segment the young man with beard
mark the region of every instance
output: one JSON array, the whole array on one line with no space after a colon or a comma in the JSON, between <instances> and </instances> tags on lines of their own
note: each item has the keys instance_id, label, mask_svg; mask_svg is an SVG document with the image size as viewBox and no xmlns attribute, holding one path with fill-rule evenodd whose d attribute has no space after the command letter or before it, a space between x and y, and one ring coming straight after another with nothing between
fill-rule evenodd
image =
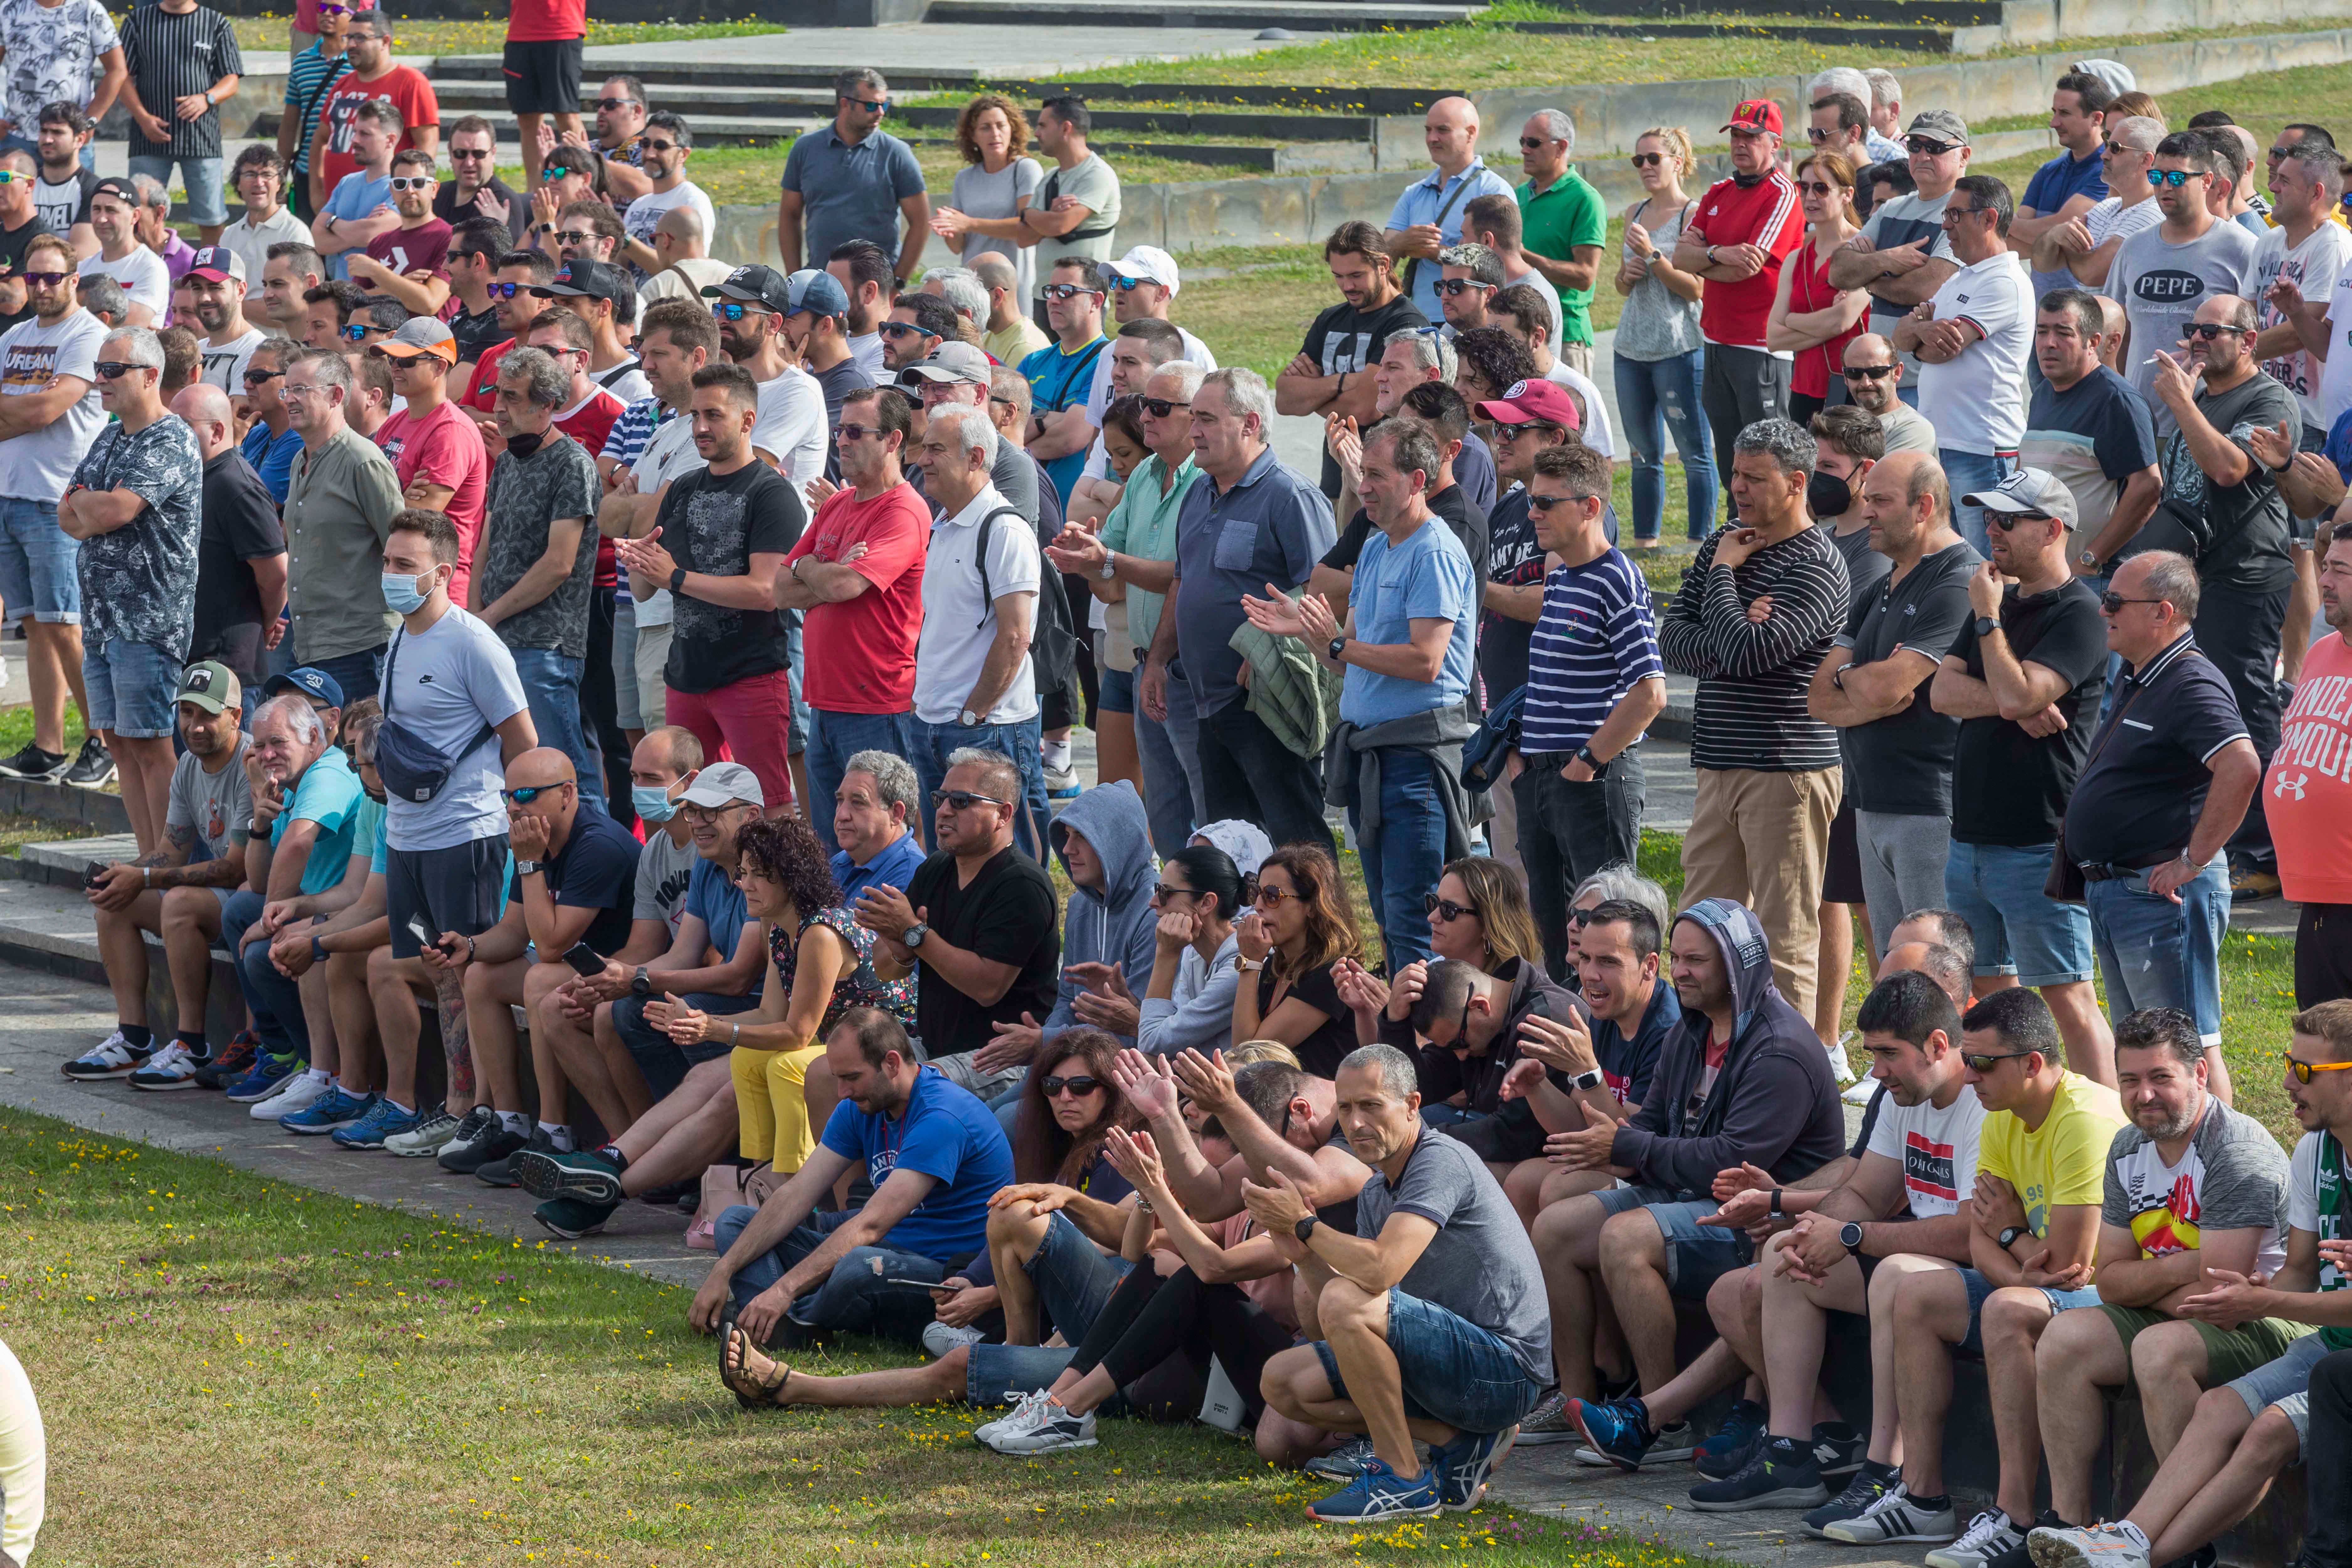
<instances>
[{"instance_id":1,"label":"young man with beard","mask_svg":"<svg viewBox=\"0 0 2352 1568\"><path fill-rule=\"evenodd\" d=\"M558 263L545 253L533 248L505 252L497 258L495 281L486 290L495 308L498 328L506 339L484 350L476 364L467 387L457 399L460 405L473 412L493 458L500 448L493 416L499 361L507 351L521 342L524 331L551 302L534 291L552 278Z\"/></svg>"},{"instance_id":2,"label":"young man with beard","mask_svg":"<svg viewBox=\"0 0 2352 1568\"><path fill-rule=\"evenodd\" d=\"M393 59L394 23L379 9L356 14L346 25L345 52L351 68L334 80L320 98L309 175L311 200L323 212L328 195L358 165L351 131L358 106L368 101L388 102L397 119L388 131L397 139L391 151L417 147L430 153L438 150L439 108L431 83L423 74Z\"/></svg>"},{"instance_id":3,"label":"young man with beard","mask_svg":"<svg viewBox=\"0 0 2352 1568\"><path fill-rule=\"evenodd\" d=\"M882 247L869 240L849 240L829 252L823 268L841 283L849 299L847 342L859 364L879 384L885 378L885 345L877 326L888 310L895 293L893 262Z\"/></svg>"},{"instance_id":4,"label":"young man with beard","mask_svg":"<svg viewBox=\"0 0 2352 1568\"><path fill-rule=\"evenodd\" d=\"M803 269L786 279L789 310L782 322L786 351L797 357L823 391L829 430L838 432L844 405L851 395L875 384L850 350L847 341L847 297L837 281L823 270ZM839 480L839 453L836 447L828 454L826 479Z\"/></svg>"},{"instance_id":5,"label":"young man with beard","mask_svg":"<svg viewBox=\"0 0 2352 1568\"><path fill-rule=\"evenodd\" d=\"M201 349L203 382L230 395L243 395L245 373L252 354L267 336L259 328L249 325L244 315L247 277L243 257L225 246L212 246L197 251L187 276L194 304L194 321L206 334Z\"/></svg>"},{"instance_id":6,"label":"young man with beard","mask_svg":"<svg viewBox=\"0 0 2352 1568\"><path fill-rule=\"evenodd\" d=\"M404 402L374 433L376 443L392 460L406 507L446 514L459 536L459 555L450 593L461 600L468 589L476 542L482 525L489 462L469 418L446 398L446 378L458 348L449 328L431 316L417 316L367 351L368 357L388 362L394 390Z\"/></svg>"},{"instance_id":7,"label":"young man with beard","mask_svg":"<svg viewBox=\"0 0 2352 1568\"><path fill-rule=\"evenodd\" d=\"M2188 326L2206 301L2217 295L2250 296L2256 240L2251 232L2213 214L2207 197L2219 174L2212 146L2200 133L2183 131L2166 135L2158 144L2151 179L2162 221L2124 241L2113 258L2102 292L2125 307L2126 326L2117 361L2132 388L2150 403L2159 440L2171 438L2176 415L2157 395L2158 366L2189 335Z\"/></svg>"},{"instance_id":8,"label":"young man with beard","mask_svg":"<svg viewBox=\"0 0 2352 1568\"><path fill-rule=\"evenodd\" d=\"M50 103L42 110L38 142L39 173L34 187L35 210L47 228L70 239L78 254L93 254L99 243L89 222L89 203L100 178L83 158L97 128L83 110L69 100Z\"/></svg>"},{"instance_id":9,"label":"young man with beard","mask_svg":"<svg viewBox=\"0 0 2352 1568\"><path fill-rule=\"evenodd\" d=\"M650 395L652 390L641 370L637 357L625 346L621 333L635 325L637 298L625 268L617 264L576 257L559 264L554 276L545 284L535 287L534 293L562 301L586 323L591 336L585 368L588 381L626 405Z\"/></svg>"},{"instance_id":10,"label":"young man with beard","mask_svg":"<svg viewBox=\"0 0 2352 1568\"><path fill-rule=\"evenodd\" d=\"M642 169L650 181L649 189L629 203L623 219L627 237L624 243L625 259L635 268L639 284L665 265L651 245L654 232L663 216L679 206L690 206L700 219L706 237L717 231L715 213L707 193L686 178L686 165L692 150L692 135L683 117L662 110L648 116Z\"/></svg>"},{"instance_id":11,"label":"young man with beard","mask_svg":"<svg viewBox=\"0 0 2352 1568\"><path fill-rule=\"evenodd\" d=\"M395 299L414 315L438 315L451 293L446 259L452 227L432 213L431 199L438 184L432 153L414 149L394 154L391 174L391 203L400 218L397 226L367 241L364 254L345 258L350 278L373 294Z\"/></svg>"},{"instance_id":12,"label":"young man with beard","mask_svg":"<svg viewBox=\"0 0 2352 1568\"><path fill-rule=\"evenodd\" d=\"M474 369L485 353L511 336L500 324L497 303L492 295L499 262L510 244L506 229L494 220L467 218L454 228L446 259L455 307L447 319L459 357L446 377L448 395L453 403L471 390Z\"/></svg>"},{"instance_id":13,"label":"young man with beard","mask_svg":"<svg viewBox=\"0 0 2352 1568\"><path fill-rule=\"evenodd\" d=\"M1324 256L1342 301L1320 312L1309 327L1300 353L1275 379L1277 412L1323 416L1328 430L1369 426L1377 415L1373 367L1380 363L1391 338L1429 326L1420 309L1402 294L1393 276L1391 258L1380 230L1368 222L1351 221L1337 227L1325 242ZM1337 501L1340 493L1341 468L1327 448L1319 483L1326 496Z\"/></svg>"},{"instance_id":14,"label":"young man with beard","mask_svg":"<svg viewBox=\"0 0 2352 1568\"><path fill-rule=\"evenodd\" d=\"M784 276L761 265L737 268L723 283L702 290L719 323L721 347L729 360L750 374L758 390L758 417L751 436L753 451L797 489L823 473L829 441L823 391L813 376L792 363L782 321L793 310L791 289Z\"/></svg>"},{"instance_id":15,"label":"young man with beard","mask_svg":"<svg viewBox=\"0 0 2352 1568\"><path fill-rule=\"evenodd\" d=\"M323 199L313 225L314 242L335 279L348 281L350 258L365 252L374 239L398 226L401 219L391 200L392 163L403 134L396 108L382 100L368 99L352 105L348 133L351 169Z\"/></svg>"},{"instance_id":16,"label":"young man with beard","mask_svg":"<svg viewBox=\"0 0 2352 1568\"><path fill-rule=\"evenodd\" d=\"M32 315L22 277L27 246L35 237L52 232L42 221L34 203L32 180L37 160L19 147L0 150L0 168L13 176L0 187L0 330L18 324Z\"/></svg>"},{"instance_id":17,"label":"young man with beard","mask_svg":"<svg viewBox=\"0 0 2352 1568\"><path fill-rule=\"evenodd\" d=\"M2066 540L2070 566L2098 576L2153 513L2161 486L2152 418L2147 403L2100 359L2108 336L2101 297L2082 289L2067 287L2042 296L2035 318L2034 353L2041 378L2034 387L2020 452L2020 462L2054 475L2072 493L2074 517Z\"/></svg>"},{"instance_id":18,"label":"young man with beard","mask_svg":"<svg viewBox=\"0 0 2352 1568\"><path fill-rule=\"evenodd\" d=\"M315 41L294 54L288 66L287 84L277 132L276 152L287 174L287 201L302 220L315 218L319 199L313 193L310 176L321 118L318 111L325 94L352 68L345 50L349 20L363 5L352 10L320 14L315 20Z\"/></svg>"}]
</instances>

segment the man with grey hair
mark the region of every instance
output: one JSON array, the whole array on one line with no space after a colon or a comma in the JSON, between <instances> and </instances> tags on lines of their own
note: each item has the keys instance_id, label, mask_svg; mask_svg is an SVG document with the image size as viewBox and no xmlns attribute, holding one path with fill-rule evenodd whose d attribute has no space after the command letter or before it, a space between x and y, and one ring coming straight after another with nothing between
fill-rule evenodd
<instances>
[{"instance_id":1,"label":"man with grey hair","mask_svg":"<svg viewBox=\"0 0 2352 1568\"><path fill-rule=\"evenodd\" d=\"M2146 116L2125 116L2108 122L2104 130L2102 175L2108 194L2084 212L2044 230L2034 248L2033 266L2037 273L2054 273L2063 268L2076 281L2094 289L2103 287L2117 251L2126 239L2163 219L2149 176L2157 147L2166 135L2162 122Z\"/></svg>"},{"instance_id":2,"label":"man with grey hair","mask_svg":"<svg viewBox=\"0 0 2352 1568\"><path fill-rule=\"evenodd\" d=\"M988 310L983 319L982 348L1001 363L1017 366L1027 355L1047 345L1051 338L1025 313L1026 298L1020 289L1018 270L1012 260L992 251L972 259L971 270L987 295Z\"/></svg>"},{"instance_id":3,"label":"man with grey hair","mask_svg":"<svg viewBox=\"0 0 2352 1568\"><path fill-rule=\"evenodd\" d=\"M79 300L83 309L108 328L119 327L129 323L130 299L122 285L111 277L100 272L81 276L78 287Z\"/></svg>"},{"instance_id":4,"label":"man with grey hair","mask_svg":"<svg viewBox=\"0 0 2352 1568\"><path fill-rule=\"evenodd\" d=\"M837 846L829 867L847 905L869 886L907 887L926 857L914 826L923 818L927 803L916 769L905 757L888 751L866 750L852 753L835 788L830 821L832 841ZM813 805L813 815L824 809L823 801Z\"/></svg>"},{"instance_id":5,"label":"man with grey hair","mask_svg":"<svg viewBox=\"0 0 2352 1568\"><path fill-rule=\"evenodd\" d=\"M1575 122L1564 110L1545 108L1528 116L1520 137L1522 168L1528 177L1514 192L1521 220L1519 254L1558 298L1558 326L1554 335L1561 357L1588 376L1591 366L1591 304L1605 239L1607 210L1600 193L1576 171L1571 162L1575 141Z\"/></svg>"},{"instance_id":6,"label":"man with grey hair","mask_svg":"<svg viewBox=\"0 0 2352 1568\"><path fill-rule=\"evenodd\" d=\"M1833 153L1847 160L1857 176L1857 209L1866 206L1867 192L1862 190L1861 172L1877 161L1870 156L1867 143L1870 132L1867 97L1846 92L1817 89L1811 109L1808 136L1814 153Z\"/></svg>"},{"instance_id":7,"label":"man with grey hair","mask_svg":"<svg viewBox=\"0 0 2352 1568\"><path fill-rule=\"evenodd\" d=\"M831 121L794 140L782 176L776 226L777 245L784 274L801 269L803 256L818 266L845 242L864 238L898 256L896 273L901 283L913 277L930 235L931 208L922 174L910 147L880 128L888 106L888 89L880 72L869 67L841 71L835 81L835 111Z\"/></svg>"},{"instance_id":8,"label":"man with grey hair","mask_svg":"<svg viewBox=\"0 0 2352 1568\"><path fill-rule=\"evenodd\" d=\"M1899 81L1893 72L1883 68L1869 68L1862 73L1868 86L1873 130L1878 137L1895 144L1895 149L1886 156L1898 157L1903 156L1898 129L1903 122L1902 89ZM1878 151L1878 143L1873 142L1874 153Z\"/></svg>"},{"instance_id":9,"label":"man with grey hair","mask_svg":"<svg viewBox=\"0 0 2352 1568\"><path fill-rule=\"evenodd\" d=\"M89 721L121 767L123 803L142 855L162 848L173 755L172 740L179 672L187 659L194 623L197 545L202 510L203 458L186 423L168 414L160 390L164 354L153 331L122 328L104 341L96 364L100 404L115 420L99 434L73 474L58 510L58 527L79 543L78 571L84 617L83 664Z\"/></svg>"},{"instance_id":10,"label":"man with grey hair","mask_svg":"<svg viewBox=\"0 0 2352 1568\"><path fill-rule=\"evenodd\" d=\"M324 670L348 693L377 689L393 618L382 593L383 543L404 503L392 460L348 423L346 409L358 395L348 360L332 350L304 350L285 358L279 385L290 426L302 438L282 513L289 552L292 633L302 663Z\"/></svg>"},{"instance_id":11,"label":"man with grey hair","mask_svg":"<svg viewBox=\"0 0 2352 1568\"><path fill-rule=\"evenodd\" d=\"M1805 492L1818 455L1814 437L1789 420L1769 419L1748 426L1733 443L1730 482L1743 524L1711 535L1658 623L1658 642L1668 669L1698 677L1692 752L1699 799L1684 850L1686 902L1715 896L1748 906L1772 934L1772 965L1779 992L1805 1017L1812 1016L1818 964L1819 908L1831 826L1843 790L1837 733L1808 710L1813 675L1849 621L1850 584L1843 555L1810 516Z\"/></svg>"},{"instance_id":12,"label":"man with grey hair","mask_svg":"<svg viewBox=\"0 0 2352 1568\"><path fill-rule=\"evenodd\" d=\"M1487 305L1491 296L1506 285L1507 274L1503 262L1491 247L1475 241L1466 241L1441 248L1437 258L1442 277L1435 286L1445 326L1454 335L1488 324Z\"/></svg>"},{"instance_id":13,"label":"man with grey hair","mask_svg":"<svg viewBox=\"0 0 2352 1568\"><path fill-rule=\"evenodd\" d=\"M1468 1147L1423 1122L1413 1060L1393 1046L1372 1043L1348 1054L1335 1075L1339 1125L1354 1154L1380 1173L1359 1193L1353 1236L1323 1224L1287 1173L1272 1172L1270 1184L1243 1184L1242 1196L1252 1219L1297 1268L1300 1287L1311 1302L1310 1343L1277 1352L1266 1364L1261 1384L1270 1408L1295 1422L1370 1437L1373 1453L1350 1482L1308 1507L1310 1518L1349 1522L1468 1510L1480 1500L1498 1449L1551 1381L1551 1324L1540 1267L1525 1226L1483 1162ZM1416 1458L1416 1438L1431 1447L1426 1466Z\"/></svg>"},{"instance_id":14,"label":"man with grey hair","mask_svg":"<svg viewBox=\"0 0 2352 1568\"><path fill-rule=\"evenodd\" d=\"M1843 94L1853 98L1864 112L1860 163L1905 161L1907 153L1895 130L1900 122L1899 93L1891 74L1883 70L1867 72L1849 67L1825 68L1811 79L1807 87L1809 110L1816 110L1832 94ZM1884 78L1886 95L1882 101L1878 79Z\"/></svg>"},{"instance_id":15,"label":"man with grey hair","mask_svg":"<svg viewBox=\"0 0 2352 1568\"><path fill-rule=\"evenodd\" d=\"M1201 721L1202 814L1206 821L1239 816L1262 824L1277 844L1311 843L1330 849L1315 737L1285 739L1258 713L1259 697L1244 698L1241 658L1229 641L1244 621L1241 599L1269 592L1297 594L1338 537L1328 500L1314 486L1278 462L1267 442L1275 403L1262 377L1238 366L1211 373L1193 395L1190 414L1195 463L1208 482L1194 482L1181 502L1177 529L1177 570L1168 592L1175 614L1162 614L1138 685L1139 710L1165 723L1171 710L1166 689L1179 658Z\"/></svg>"},{"instance_id":16,"label":"man with grey hair","mask_svg":"<svg viewBox=\"0 0 2352 1568\"><path fill-rule=\"evenodd\" d=\"M978 329L985 331L991 312L986 288L972 269L958 266L930 268L923 275L920 290L946 300L958 314Z\"/></svg>"}]
</instances>

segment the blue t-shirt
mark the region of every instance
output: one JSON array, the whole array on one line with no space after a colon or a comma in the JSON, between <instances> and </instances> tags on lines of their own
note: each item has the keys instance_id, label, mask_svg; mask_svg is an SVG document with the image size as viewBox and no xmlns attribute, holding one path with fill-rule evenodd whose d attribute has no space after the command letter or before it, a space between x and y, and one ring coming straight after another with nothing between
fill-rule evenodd
<instances>
[{"instance_id":1,"label":"blue t-shirt","mask_svg":"<svg viewBox=\"0 0 2352 1568\"><path fill-rule=\"evenodd\" d=\"M854 865L846 849L835 852L829 868L843 891L843 904L853 904L859 894L871 886L887 885L903 891L926 858L916 833L908 831L881 850L864 868Z\"/></svg>"},{"instance_id":2,"label":"blue t-shirt","mask_svg":"<svg viewBox=\"0 0 2352 1568\"><path fill-rule=\"evenodd\" d=\"M989 1197L1013 1180L1010 1145L993 1113L977 1098L926 1064L919 1070L906 1110L899 1118L866 1115L846 1098L838 1102L822 1135L823 1145L849 1160L863 1160L868 1180L877 1190L893 1172L903 1167L932 1177L938 1184L887 1234L880 1245L946 1263L985 1249Z\"/></svg>"},{"instance_id":3,"label":"blue t-shirt","mask_svg":"<svg viewBox=\"0 0 2352 1568\"><path fill-rule=\"evenodd\" d=\"M1449 526L1433 514L1400 544L1392 545L1386 532L1376 528L1367 540L1350 586L1355 640L1374 645L1403 645L1412 642L1412 619L1444 619L1455 623L1436 679L1433 682L1381 675L1350 664L1345 670L1339 708L1341 719L1363 728L1456 705L1466 697L1473 668L1480 574Z\"/></svg>"},{"instance_id":4,"label":"blue t-shirt","mask_svg":"<svg viewBox=\"0 0 2352 1568\"><path fill-rule=\"evenodd\" d=\"M2031 206L2037 215L2046 216L2056 212L2075 195L2085 195L2095 202L2105 199L2109 193L2104 175L2104 147L2083 159L2064 150L2039 168L2032 177L2019 205Z\"/></svg>"},{"instance_id":5,"label":"blue t-shirt","mask_svg":"<svg viewBox=\"0 0 2352 1568\"><path fill-rule=\"evenodd\" d=\"M698 858L691 870L684 911L703 921L709 931L709 944L719 952L720 963L731 961L738 952L741 932L748 918L743 894L728 875L709 860ZM759 996L764 983L764 966L746 995Z\"/></svg>"},{"instance_id":6,"label":"blue t-shirt","mask_svg":"<svg viewBox=\"0 0 2352 1568\"><path fill-rule=\"evenodd\" d=\"M1108 339L1098 338L1075 353L1066 353L1059 342L1053 342L1024 357L1018 368L1032 388L1033 410L1040 417L1084 404L1089 395L1101 355L1108 351ZM1090 447L1082 445L1077 450L1042 464L1066 509L1073 486L1082 475Z\"/></svg>"},{"instance_id":7,"label":"blue t-shirt","mask_svg":"<svg viewBox=\"0 0 2352 1568\"><path fill-rule=\"evenodd\" d=\"M1651 1001L1634 1037L1628 1040L1612 1021L1596 1017L1590 1020L1594 1056L1608 1089L1620 1104L1642 1105L1648 1096L1651 1080L1666 1035L1679 1023L1682 1016L1678 998L1671 984L1663 977L1654 983Z\"/></svg>"},{"instance_id":8,"label":"blue t-shirt","mask_svg":"<svg viewBox=\"0 0 2352 1568\"><path fill-rule=\"evenodd\" d=\"M1542 609L1530 638L1527 698L1521 718L1521 750L1528 755L1574 752L1583 746L1637 681L1664 675L1658 646L1654 606L1644 579L1623 552L1612 547L1583 566L1558 566L1545 577Z\"/></svg>"},{"instance_id":9,"label":"blue t-shirt","mask_svg":"<svg viewBox=\"0 0 2352 1568\"><path fill-rule=\"evenodd\" d=\"M302 437L290 425L283 434L272 438L267 425L257 419L241 443L241 454L255 469L276 501L282 507L289 489L292 466L303 448Z\"/></svg>"},{"instance_id":10,"label":"blue t-shirt","mask_svg":"<svg viewBox=\"0 0 2352 1568\"><path fill-rule=\"evenodd\" d=\"M2328 433L2324 448L2325 454L2348 483L2352 483L2352 409L2348 409L2337 417Z\"/></svg>"},{"instance_id":11,"label":"blue t-shirt","mask_svg":"<svg viewBox=\"0 0 2352 1568\"><path fill-rule=\"evenodd\" d=\"M352 858L364 793L342 750L331 746L305 770L288 805L271 824L270 839L273 849L280 843L289 823L297 819L316 822L319 829L300 879L299 891L313 895L339 884Z\"/></svg>"},{"instance_id":12,"label":"blue t-shirt","mask_svg":"<svg viewBox=\"0 0 2352 1568\"><path fill-rule=\"evenodd\" d=\"M380 207L391 204L391 174L373 179L362 169L345 175L330 194L320 216L340 219L362 219ZM334 278L348 280L347 260L351 252L342 252L326 258Z\"/></svg>"}]
</instances>

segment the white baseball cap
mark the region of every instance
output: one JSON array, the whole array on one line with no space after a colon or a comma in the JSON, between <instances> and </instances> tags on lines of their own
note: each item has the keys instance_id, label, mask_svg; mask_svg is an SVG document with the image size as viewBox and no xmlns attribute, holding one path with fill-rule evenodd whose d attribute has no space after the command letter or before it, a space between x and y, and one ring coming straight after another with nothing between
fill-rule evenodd
<instances>
[{"instance_id":1,"label":"white baseball cap","mask_svg":"<svg viewBox=\"0 0 2352 1568\"><path fill-rule=\"evenodd\" d=\"M1177 265L1168 252L1155 247L1141 246L1131 248L1116 262L1098 263L1098 274L1106 284L1115 286L1118 278L1140 279L1160 283L1173 296L1181 290L1181 276Z\"/></svg>"}]
</instances>

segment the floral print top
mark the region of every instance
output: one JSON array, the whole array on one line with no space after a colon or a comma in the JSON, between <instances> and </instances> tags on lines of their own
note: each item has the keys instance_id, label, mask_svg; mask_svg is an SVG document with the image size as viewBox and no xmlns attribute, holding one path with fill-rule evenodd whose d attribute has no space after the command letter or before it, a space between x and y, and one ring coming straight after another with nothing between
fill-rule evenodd
<instances>
[{"instance_id":1,"label":"floral print top","mask_svg":"<svg viewBox=\"0 0 2352 1568\"><path fill-rule=\"evenodd\" d=\"M889 1013L910 1028L915 1018L916 984L912 974L897 981L884 981L873 968L874 932L857 923L849 908L838 906L804 916L798 927L788 933L780 924L768 927L771 956L785 994L788 998L794 982L800 940L813 923L833 930L849 942L856 956L856 968L837 980L816 1034L820 1042L853 1006L869 1006Z\"/></svg>"}]
</instances>

